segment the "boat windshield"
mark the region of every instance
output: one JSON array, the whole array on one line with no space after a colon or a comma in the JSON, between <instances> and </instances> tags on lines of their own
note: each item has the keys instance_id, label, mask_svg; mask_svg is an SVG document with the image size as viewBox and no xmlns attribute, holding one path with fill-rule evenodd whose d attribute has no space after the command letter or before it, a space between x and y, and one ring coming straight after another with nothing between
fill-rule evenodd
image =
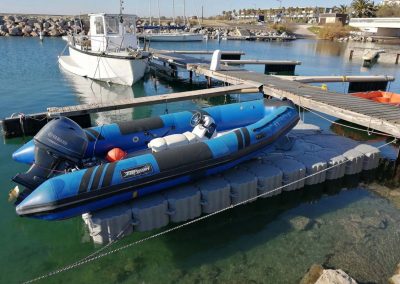
<instances>
[{"instance_id":1,"label":"boat windshield","mask_svg":"<svg viewBox=\"0 0 400 284\"><path fill-rule=\"evenodd\" d=\"M123 23L125 30L125 32L129 34L133 34L135 33L136 25L136 17L132 16L125 16L127 15L123 16Z\"/></svg>"},{"instance_id":2,"label":"boat windshield","mask_svg":"<svg viewBox=\"0 0 400 284\"><path fill-rule=\"evenodd\" d=\"M109 16L105 18L106 27L107 31L107 34L119 34L119 21L117 16Z\"/></svg>"}]
</instances>

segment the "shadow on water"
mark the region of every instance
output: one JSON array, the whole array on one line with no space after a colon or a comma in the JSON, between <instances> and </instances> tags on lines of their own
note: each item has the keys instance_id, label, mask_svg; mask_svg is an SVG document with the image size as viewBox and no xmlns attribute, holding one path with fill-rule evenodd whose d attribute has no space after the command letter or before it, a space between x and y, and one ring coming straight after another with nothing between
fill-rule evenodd
<instances>
[{"instance_id":1,"label":"shadow on water","mask_svg":"<svg viewBox=\"0 0 400 284\"><path fill-rule=\"evenodd\" d=\"M293 229L289 222L282 222L282 219L286 219L299 214L313 219L306 227L314 225L315 219L324 214L343 208L368 196L368 192L361 190L342 191L347 188L356 188L363 177L359 175L353 175L338 180L326 182L320 185L308 186L301 190L286 192L272 198L262 199L233 209L204 220L197 224L181 229L180 234L166 235L165 244L172 250L177 265L184 269L194 268L207 263L213 263L218 260L226 258L239 251L247 251L271 240L287 233ZM308 205L317 203L322 199L342 195L328 206L320 208L316 211L311 211ZM280 219L278 227L274 224ZM231 248L230 244L236 244Z\"/></svg>"}]
</instances>

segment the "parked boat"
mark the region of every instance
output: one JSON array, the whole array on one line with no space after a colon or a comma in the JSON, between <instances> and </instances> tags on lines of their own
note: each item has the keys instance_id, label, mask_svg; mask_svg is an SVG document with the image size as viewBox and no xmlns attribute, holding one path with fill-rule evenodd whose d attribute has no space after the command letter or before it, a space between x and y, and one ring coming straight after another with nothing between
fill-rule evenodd
<instances>
[{"instance_id":1,"label":"parked boat","mask_svg":"<svg viewBox=\"0 0 400 284\"><path fill-rule=\"evenodd\" d=\"M362 58L363 60L363 67L370 67L375 64L378 60L380 56L381 53L385 53L385 51L383 50L369 50L364 53Z\"/></svg>"},{"instance_id":2,"label":"parked boat","mask_svg":"<svg viewBox=\"0 0 400 284\"><path fill-rule=\"evenodd\" d=\"M204 37L202 34L191 33L187 32L165 32L161 33L144 33L140 35L139 36L140 39L152 42L187 42L202 41Z\"/></svg>"},{"instance_id":3,"label":"parked boat","mask_svg":"<svg viewBox=\"0 0 400 284\"><path fill-rule=\"evenodd\" d=\"M90 14L90 35L86 36L78 35L71 35L68 39L68 45L69 55L63 55L59 57L59 63L61 67L68 71L77 75L111 83L131 86L143 77L148 64L149 53L142 50L138 47L136 33L136 16L132 15L114 15L101 13L99 14Z\"/></svg>"},{"instance_id":4,"label":"parked boat","mask_svg":"<svg viewBox=\"0 0 400 284\"><path fill-rule=\"evenodd\" d=\"M18 188L11 191L9 195L18 196L16 211L18 215L51 220L68 218L143 196L196 179L221 172L255 156L258 152L267 150L280 138L293 128L299 119L296 109L287 102L274 102L254 101L213 107L195 113L187 111L140 120L84 129L65 117L51 121L36 135L34 139L15 153L13 157L20 161L34 163L27 173L17 175L13 180L27 188L20 194Z\"/></svg>"},{"instance_id":5,"label":"parked boat","mask_svg":"<svg viewBox=\"0 0 400 284\"><path fill-rule=\"evenodd\" d=\"M353 93L350 95L367 99L381 103L385 104L400 105L400 94L395 93L391 92L381 91L373 91L369 92L361 92Z\"/></svg>"}]
</instances>

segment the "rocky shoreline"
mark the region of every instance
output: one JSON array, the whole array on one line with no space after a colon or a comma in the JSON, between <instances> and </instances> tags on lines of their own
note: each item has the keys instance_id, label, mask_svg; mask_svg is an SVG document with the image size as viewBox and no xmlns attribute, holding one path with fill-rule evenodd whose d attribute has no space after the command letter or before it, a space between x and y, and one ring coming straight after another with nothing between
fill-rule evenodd
<instances>
[{"instance_id":1,"label":"rocky shoreline","mask_svg":"<svg viewBox=\"0 0 400 284\"><path fill-rule=\"evenodd\" d=\"M74 32L81 33L86 31L81 25L81 20L74 17L58 16L40 16L10 15L4 15L0 17L0 36L12 36L35 37L39 36L41 32L43 36L58 37Z\"/></svg>"},{"instance_id":2,"label":"rocky shoreline","mask_svg":"<svg viewBox=\"0 0 400 284\"><path fill-rule=\"evenodd\" d=\"M72 33L87 34L89 26L87 15L80 18L72 16L29 15L0 15L0 36L12 36L35 37L39 36L41 32L43 36L58 37ZM264 36L279 37L287 37L287 32L271 29L270 30L267 26L250 28L230 27L187 26L184 30L201 34L209 38L228 37L260 37ZM137 25L139 30L150 23L143 20L139 19ZM169 32L169 24L163 24L163 32Z\"/></svg>"}]
</instances>

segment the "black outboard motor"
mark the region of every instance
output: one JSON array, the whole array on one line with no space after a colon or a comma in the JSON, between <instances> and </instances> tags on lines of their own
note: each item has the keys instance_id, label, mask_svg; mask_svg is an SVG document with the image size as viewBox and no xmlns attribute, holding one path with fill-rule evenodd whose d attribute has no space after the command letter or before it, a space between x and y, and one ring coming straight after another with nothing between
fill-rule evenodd
<instances>
[{"instance_id":1,"label":"black outboard motor","mask_svg":"<svg viewBox=\"0 0 400 284\"><path fill-rule=\"evenodd\" d=\"M80 165L88 144L88 140L84 130L76 123L70 119L65 117L61 117L51 121L44 126L34 138L35 150L35 162L27 172L22 174L17 174L13 179L14 182L24 186L31 191L35 189L41 184L52 176Z\"/></svg>"}]
</instances>

